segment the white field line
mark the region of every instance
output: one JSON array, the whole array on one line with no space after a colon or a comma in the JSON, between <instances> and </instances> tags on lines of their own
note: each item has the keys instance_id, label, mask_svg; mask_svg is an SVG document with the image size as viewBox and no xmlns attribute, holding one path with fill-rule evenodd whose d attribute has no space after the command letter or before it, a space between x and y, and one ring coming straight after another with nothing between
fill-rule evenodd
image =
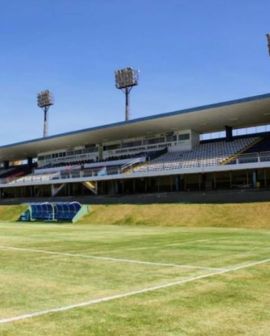
<instances>
[{"instance_id":1,"label":"white field line","mask_svg":"<svg viewBox=\"0 0 270 336\"><path fill-rule=\"evenodd\" d=\"M209 241L209 239L199 239L195 240L191 240L181 241L175 243L167 244L158 244L154 245L147 247L149 246L137 247L127 248L126 250L130 251L135 250L141 250L156 249L160 249L168 247L182 245L191 244L199 242L202 242Z\"/></svg>"},{"instance_id":2,"label":"white field line","mask_svg":"<svg viewBox=\"0 0 270 336\"><path fill-rule=\"evenodd\" d=\"M270 247L253 247L248 250L240 252L241 253L235 253L234 256L239 258L243 257L247 257L257 256L258 252L261 253L265 253L265 251L268 255Z\"/></svg>"},{"instance_id":3,"label":"white field line","mask_svg":"<svg viewBox=\"0 0 270 336\"><path fill-rule=\"evenodd\" d=\"M181 242L168 244L164 246L174 246L183 245L196 243L201 242L207 242L205 241L209 242L211 240L209 239L200 239L196 240L193 240Z\"/></svg>"},{"instance_id":4,"label":"white field line","mask_svg":"<svg viewBox=\"0 0 270 336\"><path fill-rule=\"evenodd\" d=\"M213 272L192 277L189 277L160 285L155 286L137 290L105 297L86 301L75 304L59 307L49 309L30 313L25 314L13 317L0 319L0 324L4 324L28 319L45 315L53 313L63 312L77 308L79 308L94 305L99 303L106 302L142 294L172 287L203 279L219 275L244 269L263 264L270 262L270 258L265 260L256 261L240 265L233 266L226 269L220 270Z\"/></svg>"},{"instance_id":5,"label":"white field line","mask_svg":"<svg viewBox=\"0 0 270 336\"><path fill-rule=\"evenodd\" d=\"M168 247L179 246L192 244L197 243L203 243L207 242L215 244L216 243L221 243L226 239L219 238L217 239L202 239L190 240L186 240L168 244L159 244L148 246L137 247L125 248L125 250L131 251L155 249L160 249ZM251 248L250 249L250 250L261 249L269 249L270 247L262 247L256 246ZM238 241L239 243L237 244L243 244L243 241ZM235 246L229 245L231 246L228 246L233 248Z\"/></svg>"},{"instance_id":6,"label":"white field line","mask_svg":"<svg viewBox=\"0 0 270 336\"><path fill-rule=\"evenodd\" d=\"M118 258L103 256L87 255L81 254L77 254L66 252L61 252L53 251L38 249L25 248L6 246L0 246L0 249L6 250L25 251L23 252L39 253L53 255L82 258L87 259L99 260L115 262L128 263L146 265L158 266L171 267L191 269L208 270L214 270L212 271L219 270L223 270L222 268L206 267L201 266L180 264L168 263L153 262L149 261L136 260L132 259Z\"/></svg>"}]
</instances>

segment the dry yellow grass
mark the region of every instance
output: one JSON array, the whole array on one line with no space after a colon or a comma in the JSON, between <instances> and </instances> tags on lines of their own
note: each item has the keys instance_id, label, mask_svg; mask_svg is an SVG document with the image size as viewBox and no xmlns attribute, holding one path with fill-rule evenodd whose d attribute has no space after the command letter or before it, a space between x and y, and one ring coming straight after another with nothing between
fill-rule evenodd
<instances>
[{"instance_id":1,"label":"dry yellow grass","mask_svg":"<svg viewBox=\"0 0 270 336\"><path fill-rule=\"evenodd\" d=\"M139 205L97 205L91 206L91 210L90 214L82 219L80 223L105 224L122 224L145 225L178 226L201 227L232 227L255 228L261 228L270 229L270 202L263 203L227 204L161 204Z\"/></svg>"},{"instance_id":2,"label":"dry yellow grass","mask_svg":"<svg viewBox=\"0 0 270 336\"><path fill-rule=\"evenodd\" d=\"M25 211L27 209L27 205L4 205L0 206L0 221L17 221L21 213Z\"/></svg>"},{"instance_id":3,"label":"dry yellow grass","mask_svg":"<svg viewBox=\"0 0 270 336\"><path fill-rule=\"evenodd\" d=\"M270 229L270 202L264 202L260 203L230 204L158 204L136 205L94 205L90 207L91 210L89 214L81 219L78 223L103 224L120 224L170 226L207 227L232 227L262 229ZM0 206L0 221L16 221L22 212L26 209L26 205L17 205L15 206Z\"/></svg>"}]
</instances>

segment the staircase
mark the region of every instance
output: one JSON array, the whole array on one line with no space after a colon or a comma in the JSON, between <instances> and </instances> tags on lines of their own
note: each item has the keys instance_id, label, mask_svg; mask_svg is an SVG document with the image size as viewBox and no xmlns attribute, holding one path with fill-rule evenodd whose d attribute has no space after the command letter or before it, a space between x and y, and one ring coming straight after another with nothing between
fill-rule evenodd
<instances>
[{"instance_id":1,"label":"staircase","mask_svg":"<svg viewBox=\"0 0 270 336\"><path fill-rule=\"evenodd\" d=\"M136 166L140 164L144 164L146 160L146 158L144 157L137 157L130 161L126 164L121 167L121 173L129 173L133 172L132 166L133 168L136 164Z\"/></svg>"},{"instance_id":2,"label":"staircase","mask_svg":"<svg viewBox=\"0 0 270 336\"><path fill-rule=\"evenodd\" d=\"M82 183L87 189L91 191L92 191L96 196L98 192L97 187L97 182L95 181L84 181L86 182L82 182Z\"/></svg>"},{"instance_id":3,"label":"staircase","mask_svg":"<svg viewBox=\"0 0 270 336\"><path fill-rule=\"evenodd\" d=\"M262 138L257 138L251 143L246 146L236 153L235 153L221 162L220 163L221 165L225 165L229 164L233 161L236 160L238 156L244 153L248 150L250 149L263 140Z\"/></svg>"}]
</instances>

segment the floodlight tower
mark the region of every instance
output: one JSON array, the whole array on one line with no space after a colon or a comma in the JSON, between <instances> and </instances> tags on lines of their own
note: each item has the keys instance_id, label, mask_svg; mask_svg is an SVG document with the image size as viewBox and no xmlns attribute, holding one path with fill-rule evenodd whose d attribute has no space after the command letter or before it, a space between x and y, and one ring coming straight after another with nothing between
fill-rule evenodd
<instances>
[{"instance_id":1,"label":"floodlight tower","mask_svg":"<svg viewBox=\"0 0 270 336\"><path fill-rule=\"evenodd\" d=\"M267 33L266 35L268 46L268 50L270 56L270 33Z\"/></svg>"},{"instance_id":2,"label":"floodlight tower","mask_svg":"<svg viewBox=\"0 0 270 336\"><path fill-rule=\"evenodd\" d=\"M52 93L48 90L45 90L38 93L37 98L37 105L44 110L44 122L43 133L43 137L47 137L48 135L48 113L49 107L53 105L54 103L54 98Z\"/></svg>"},{"instance_id":3,"label":"floodlight tower","mask_svg":"<svg viewBox=\"0 0 270 336\"><path fill-rule=\"evenodd\" d=\"M138 71L130 67L126 67L128 68L120 69L115 71L115 84L117 89L121 89L125 94L125 121L129 121L129 94L134 85L135 86L138 85Z\"/></svg>"}]
</instances>

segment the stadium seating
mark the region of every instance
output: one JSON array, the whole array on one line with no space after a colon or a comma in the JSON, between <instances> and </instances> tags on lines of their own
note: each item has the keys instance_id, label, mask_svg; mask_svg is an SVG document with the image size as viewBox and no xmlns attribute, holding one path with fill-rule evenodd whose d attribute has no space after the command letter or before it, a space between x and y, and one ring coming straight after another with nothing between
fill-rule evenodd
<instances>
[{"instance_id":1,"label":"stadium seating","mask_svg":"<svg viewBox=\"0 0 270 336\"><path fill-rule=\"evenodd\" d=\"M11 168L5 169L3 167L0 171L0 178L3 178L10 175L12 172L13 174L14 169L13 167Z\"/></svg>"},{"instance_id":2,"label":"stadium seating","mask_svg":"<svg viewBox=\"0 0 270 336\"><path fill-rule=\"evenodd\" d=\"M59 172L49 173L40 174L38 171L37 173L35 173L21 177L15 178L17 179L13 179L8 183L13 184L17 183L36 182L42 182L50 180L55 178L59 176Z\"/></svg>"},{"instance_id":3,"label":"stadium seating","mask_svg":"<svg viewBox=\"0 0 270 336\"><path fill-rule=\"evenodd\" d=\"M9 183L13 181L17 180L17 179L27 175L27 174L31 173L32 169L33 168L27 165L17 165L19 166L14 166L7 169L4 169L4 168L0 170L0 182L3 183Z\"/></svg>"},{"instance_id":4,"label":"stadium seating","mask_svg":"<svg viewBox=\"0 0 270 336\"><path fill-rule=\"evenodd\" d=\"M270 161L270 136L268 135L267 135L258 140L254 145L250 146L245 150L238 156L233 159L230 163L255 163L259 162Z\"/></svg>"},{"instance_id":5,"label":"stadium seating","mask_svg":"<svg viewBox=\"0 0 270 336\"><path fill-rule=\"evenodd\" d=\"M52 180L69 179L120 174L124 173L129 174L135 172L141 172L154 171L200 167L213 166L224 164L245 163L258 161L257 154L254 154L254 150L270 148L270 137L262 141L258 142L261 138L253 136L248 137L240 137L230 141L220 140L203 142L196 146L193 150L187 151L179 151L177 152L164 150L142 155L118 160L116 159L94 162L90 162L82 164L72 164L60 166L38 168L31 174L6 181L11 184L48 181ZM261 160L269 161L270 153L261 157ZM245 157L238 155L243 152L247 153Z\"/></svg>"},{"instance_id":6,"label":"stadium seating","mask_svg":"<svg viewBox=\"0 0 270 336\"><path fill-rule=\"evenodd\" d=\"M228 142L224 141L209 142L200 144L191 151L173 152L168 152L155 159L144 165L140 165L133 170L136 172L142 172L150 170L153 171L158 170L162 170L199 167L219 165L225 163L227 159L240 152L248 146L252 145L259 138L253 137L243 138Z\"/></svg>"},{"instance_id":7,"label":"stadium seating","mask_svg":"<svg viewBox=\"0 0 270 336\"><path fill-rule=\"evenodd\" d=\"M11 184L20 183L37 182L41 182L58 179L67 179L83 177L101 176L108 175L119 174L136 164L140 163L145 162L146 158L143 156L133 158L117 160L111 160L85 164L81 165L76 164L72 165L67 165L55 167L51 167L36 169L32 174L14 179L9 182Z\"/></svg>"},{"instance_id":8,"label":"stadium seating","mask_svg":"<svg viewBox=\"0 0 270 336\"><path fill-rule=\"evenodd\" d=\"M270 136L268 135L269 136L265 136L262 138L252 146L247 149L243 152L244 154L251 153L258 153L270 151Z\"/></svg>"}]
</instances>

